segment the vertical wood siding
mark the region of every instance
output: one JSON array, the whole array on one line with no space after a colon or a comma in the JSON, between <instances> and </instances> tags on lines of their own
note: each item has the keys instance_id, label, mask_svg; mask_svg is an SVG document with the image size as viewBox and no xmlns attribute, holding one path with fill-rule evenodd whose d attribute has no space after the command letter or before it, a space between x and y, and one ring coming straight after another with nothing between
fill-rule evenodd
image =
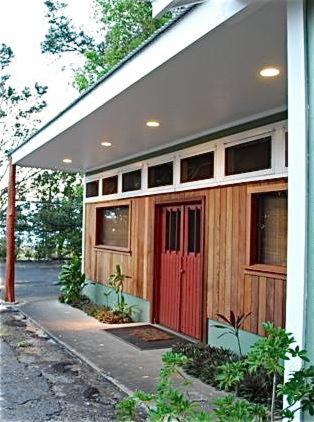
<instances>
[{"instance_id":1,"label":"vertical wood siding","mask_svg":"<svg viewBox=\"0 0 314 422\"><path fill-rule=\"evenodd\" d=\"M116 264L120 264L124 273L132 277L126 281L126 292L153 302L154 256L154 237L155 205L161 202L205 198L204 243L204 302L206 306L206 318L217 319L217 313L227 314L231 308L235 313L253 312L246 322L245 329L254 333L262 334L261 321L274 321L277 326L285 326L285 308L286 286L286 277L246 271L247 227L248 223L247 208L248 187L281 184L284 180L277 181L257 182L192 191L182 192L130 199L131 215L131 253L126 253L95 248L95 223L96 207L103 206L118 205L120 201L86 204L85 223L85 272L88 279L105 284L108 277L114 270Z\"/></svg>"}]
</instances>

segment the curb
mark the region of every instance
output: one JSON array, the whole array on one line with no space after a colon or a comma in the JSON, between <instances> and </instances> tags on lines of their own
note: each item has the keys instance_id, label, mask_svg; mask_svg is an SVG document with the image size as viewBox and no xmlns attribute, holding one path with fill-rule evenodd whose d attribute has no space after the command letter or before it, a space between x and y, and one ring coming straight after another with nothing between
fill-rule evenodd
<instances>
[{"instance_id":1,"label":"curb","mask_svg":"<svg viewBox=\"0 0 314 422\"><path fill-rule=\"evenodd\" d=\"M129 396L134 392L116 379L112 377L104 371L75 349L70 346L66 343L61 340L55 335L45 328L39 323L31 317L24 311L18 307L18 311L34 324L36 326L44 332L49 337L54 340L57 344L66 350L75 357L76 357L83 362L89 366L93 369L106 380L112 384L125 394Z\"/></svg>"}]
</instances>

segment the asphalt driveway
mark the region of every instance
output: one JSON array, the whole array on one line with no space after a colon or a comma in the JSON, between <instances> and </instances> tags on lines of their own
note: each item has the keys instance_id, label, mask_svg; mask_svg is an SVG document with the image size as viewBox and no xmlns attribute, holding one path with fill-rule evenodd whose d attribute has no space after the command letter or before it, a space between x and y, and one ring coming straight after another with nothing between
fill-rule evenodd
<instances>
[{"instance_id":1,"label":"asphalt driveway","mask_svg":"<svg viewBox=\"0 0 314 422\"><path fill-rule=\"evenodd\" d=\"M59 286L56 285L61 266L60 262L53 262L49 263L45 262L18 262L16 265L16 300L19 301L21 300L34 301L42 299L55 298L59 295ZM0 282L1 288L3 288L5 272L5 263L1 262L0 265Z\"/></svg>"}]
</instances>

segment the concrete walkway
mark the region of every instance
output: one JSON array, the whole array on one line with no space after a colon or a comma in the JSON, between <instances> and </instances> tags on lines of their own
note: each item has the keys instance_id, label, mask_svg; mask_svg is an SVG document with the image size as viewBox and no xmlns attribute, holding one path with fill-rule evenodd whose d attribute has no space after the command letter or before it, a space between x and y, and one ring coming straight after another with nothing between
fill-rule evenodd
<instances>
[{"instance_id":1,"label":"concrete walkway","mask_svg":"<svg viewBox=\"0 0 314 422\"><path fill-rule=\"evenodd\" d=\"M88 316L81 311L70 306L60 303L56 300L47 299L39 301L26 303L19 305L20 310L56 340L77 356L99 371L124 391L128 393L139 389L149 392L153 391L161 365L161 357L167 349L142 351L107 333L104 329L105 325ZM188 388L190 399L202 401L205 408L210 407L212 401L223 394L195 379Z\"/></svg>"}]
</instances>

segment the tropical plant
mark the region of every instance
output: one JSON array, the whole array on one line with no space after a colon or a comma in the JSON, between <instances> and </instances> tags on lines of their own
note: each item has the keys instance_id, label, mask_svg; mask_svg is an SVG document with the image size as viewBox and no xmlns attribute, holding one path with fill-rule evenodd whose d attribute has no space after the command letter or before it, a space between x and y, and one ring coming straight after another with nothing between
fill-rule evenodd
<instances>
[{"instance_id":1,"label":"tropical plant","mask_svg":"<svg viewBox=\"0 0 314 422\"><path fill-rule=\"evenodd\" d=\"M219 422L224 422L228 421L233 422L252 422L267 421L267 410L264 406L257 404L251 403L247 400L239 399L231 395L215 400L215 408L214 412Z\"/></svg>"},{"instance_id":2,"label":"tropical plant","mask_svg":"<svg viewBox=\"0 0 314 422\"><path fill-rule=\"evenodd\" d=\"M187 363L188 359L185 355L168 352L162 356L163 367L160 372L159 378L154 393L148 394L142 391L138 391L120 402L117 407L119 420L128 422L136 420L136 412L144 403L148 410L148 420L156 422L170 421L205 422L211 420L210 415L202 410L197 402L191 401L188 396L174 386L173 379L175 375L179 376L186 384L186 380L180 369L181 367Z\"/></svg>"},{"instance_id":3,"label":"tropical plant","mask_svg":"<svg viewBox=\"0 0 314 422\"><path fill-rule=\"evenodd\" d=\"M117 264L114 273L110 275L108 279L108 283L109 287L113 288L117 296L117 304L113 307L112 312L117 315L121 316L123 318L131 318L132 316L134 306L128 305L125 299L124 292L124 283L125 279L132 277L123 274L121 268L119 264Z\"/></svg>"},{"instance_id":4,"label":"tropical plant","mask_svg":"<svg viewBox=\"0 0 314 422\"><path fill-rule=\"evenodd\" d=\"M61 295L61 301L70 304L76 301L80 300L82 290L86 284L85 274L81 274L81 259L75 255L68 264L63 265L59 276L59 280Z\"/></svg>"},{"instance_id":5,"label":"tropical plant","mask_svg":"<svg viewBox=\"0 0 314 422\"><path fill-rule=\"evenodd\" d=\"M240 383L244 378L247 373L256 373L260 368L264 368L272 377L272 389L268 408L271 421L275 421L276 417L284 417L292 421L297 410L308 411L311 416L314 416L314 366L301 369L292 373L288 381L280 383L277 381L283 376L284 370L284 362L293 359L297 358L304 362L309 362L305 349L304 351L297 346L293 347L294 339L290 333L286 333L284 329L275 326L271 323L263 323L263 327L267 336L258 341L252 346L250 351L245 358L240 361L220 366L220 373L217 378L222 388L229 388ZM282 399L285 394L287 396L288 404L283 410L276 408L276 399ZM297 403L301 404L296 407Z\"/></svg>"},{"instance_id":6,"label":"tropical plant","mask_svg":"<svg viewBox=\"0 0 314 422\"><path fill-rule=\"evenodd\" d=\"M242 314L237 316L236 317L234 312L231 309L230 312L229 317L219 313L217 313L217 316L224 321L227 325L220 325L216 324L212 326L216 328L224 331L217 337L219 338L223 337L225 335L229 334L235 337L239 351L240 356L243 356L242 351L240 339L240 329L243 328L244 323L246 320L251 314L251 312L250 312L246 314Z\"/></svg>"}]
</instances>

